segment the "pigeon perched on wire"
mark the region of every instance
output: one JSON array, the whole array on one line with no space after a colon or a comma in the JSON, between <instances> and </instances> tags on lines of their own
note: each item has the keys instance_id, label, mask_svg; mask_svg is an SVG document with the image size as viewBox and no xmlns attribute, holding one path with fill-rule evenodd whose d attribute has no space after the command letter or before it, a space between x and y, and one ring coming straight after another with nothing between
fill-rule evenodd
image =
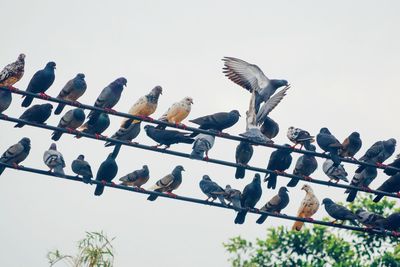
<instances>
[{"instance_id":1,"label":"pigeon perched on wire","mask_svg":"<svg viewBox=\"0 0 400 267\"><path fill-rule=\"evenodd\" d=\"M53 173L61 176L64 176L65 174L63 169L66 167L65 162L63 156L57 149L56 143L52 143L49 149L44 152L43 156L43 160L45 164L49 167L50 171L51 172L55 172Z\"/></svg>"},{"instance_id":2,"label":"pigeon perched on wire","mask_svg":"<svg viewBox=\"0 0 400 267\"><path fill-rule=\"evenodd\" d=\"M241 203L241 194L240 190L234 189L229 185L226 185L225 189L223 190L225 191L224 198L228 201L228 205L232 204L233 208L238 211L242 208Z\"/></svg>"},{"instance_id":3,"label":"pigeon perched on wire","mask_svg":"<svg viewBox=\"0 0 400 267\"><path fill-rule=\"evenodd\" d=\"M102 184L97 184L94 194L95 196L99 196L103 194L106 182L107 183L112 183L112 181L115 177L117 174L118 170L118 166L115 160L116 155L112 153L110 153L105 161L102 162L97 172L96 177L96 181L100 181L101 183Z\"/></svg>"},{"instance_id":4,"label":"pigeon perched on wire","mask_svg":"<svg viewBox=\"0 0 400 267\"><path fill-rule=\"evenodd\" d=\"M357 132L353 132L343 141L341 149L339 151L339 155L342 157L348 157L354 159L355 154L361 149L362 145L362 141L360 138L360 134Z\"/></svg>"},{"instance_id":5,"label":"pigeon perched on wire","mask_svg":"<svg viewBox=\"0 0 400 267\"><path fill-rule=\"evenodd\" d=\"M289 144L285 144L284 147L278 149L271 153L267 168L269 170L274 172L272 173L267 173L265 176L264 181L267 182L267 188L270 188L275 189L276 187L277 179L277 175L282 173L290 167L292 160L291 151L292 153L292 149Z\"/></svg>"},{"instance_id":6,"label":"pigeon perched on wire","mask_svg":"<svg viewBox=\"0 0 400 267\"><path fill-rule=\"evenodd\" d=\"M305 190L306 194L301 203L299 209L297 213L297 217L308 219L308 220L313 221L312 216L318 211L320 204L318 199L315 195L312 189L309 185L306 184L302 186L301 190ZM297 221L292 225L292 230L295 230L300 231L305 222Z\"/></svg>"},{"instance_id":7,"label":"pigeon perched on wire","mask_svg":"<svg viewBox=\"0 0 400 267\"><path fill-rule=\"evenodd\" d=\"M13 88L13 85L19 81L23 76L24 75L25 59L25 54L21 53L18 57L16 61L5 66L0 73L0 87L9 87Z\"/></svg>"},{"instance_id":8,"label":"pigeon perched on wire","mask_svg":"<svg viewBox=\"0 0 400 267\"><path fill-rule=\"evenodd\" d=\"M111 137L113 139L117 139L117 140L130 142L134 139L139 135L141 128L140 129L141 121L134 123L133 124L133 120L130 120L125 123L125 125L121 126L118 131L114 133ZM106 142L105 145L107 147L116 145L114 143L110 142Z\"/></svg>"},{"instance_id":9,"label":"pigeon perched on wire","mask_svg":"<svg viewBox=\"0 0 400 267\"><path fill-rule=\"evenodd\" d=\"M194 141L190 158L194 159L198 159L202 160L204 157L207 161L209 159L208 154L209 150L213 147L215 140L215 136L212 135L200 134L195 137L195 141ZM205 158L204 156L205 153Z\"/></svg>"},{"instance_id":10,"label":"pigeon perched on wire","mask_svg":"<svg viewBox=\"0 0 400 267\"><path fill-rule=\"evenodd\" d=\"M193 99L190 97L185 97L180 101L173 104L158 120L166 122L173 123L177 126L179 126L184 119L188 116L191 110L191 106L193 103ZM165 129L166 127L162 125L158 125L157 128L160 129ZM185 125L182 125L183 128L185 128Z\"/></svg>"},{"instance_id":11,"label":"pigeon perched on wire","mask_svg":"<svg viewBox=\"0 0 400 267\"><path fill-rule=\"evenodd\" d=\"M399 153L396 157L396 159L391 163L386 166L391 167L392 167L400 169L400 155ZM384 173L390 176L392 176L398 173L398 171L388 168L387 167L384 171Z\"/></svg>"},{"instance_id":12,"label":"pigeon perched on wire","mask_svg":"<svg viewBox=\"0 0 400 267\"><path fill-rule=\"evenodd\" d=\"M106 113L101 113L100 115L96 117L92 117L78 129L78 130L88 134L92 134L98 136L99 138L101 134L109 127L110 123L110 119L108 114Z\"/></svg>"},{"instance_id":13,"label":"pigeon perched on wire","mask_svg":"<svg viewBox=\"0 0 400 267\"><path fill-rule=\"evenodd\" d=\"M247 128L249 129L245 132L238 135L241 136L252 142L264 144L271 143L273 143L273 141L268 138L262 133L258 127L250 127L252 128Z\"/></svg>"},{"instance_id":14,"label":"pigeon perched on wire","mask_svg":"<svg viewBox=\"0 0 400 267\"><path fill-rule=\"evenodd\" d=\"M198 125L200 129L208 130L212 130L221 132L226 129L231 127L237 123L239 119L240 115L239 111L235 110L233 110L229 112L221 112L210 115L208 115L191 120L189 121ZM199 134L197 133L192 133L191 138Z\"/></svg>"},{"instance_id":15,"label":"pigeon perched on wire","mask_svg":"<svg viewBox=\"0 0 400 267\"><path fill-rule=\"evenodd\" d=\"M31 107L25 110L21 116L20 115L19 119L22 120L34 123L43 124L44 124L47 119L51 116L51 114L53 107L51 104L47 103L45 104L40 104L34 105ZM14 127L19 128L23 127L26 124L22 122L18 122Z\"/></svg>"},{"instance_id":16,"label":"pigeon perched on wire","mask_svg":"<svg viewBox=\"0 0 400 267\"><path fill-rule=\"evenodd\" d=\"M142 189L142 185L143 185L148 182L149 178L150 178L149 174L149 169L147 165L143 165L142 169L136 170L118 179L122 182L121 185L128 186L132 186L138 188L138 189Z\"/></svg>"},{"instance_id":17,"label":"pigeon perched on wire","mask_svg":"<svg viewBox=\"0 0 400 267\"><path fill-rule=\"evenodd\" d=\"M311 136L309 132L305 130L291 126L292 127L289 127L287 132L287 136L290 141L294 143L293 149L294 148L299 144L301 145L300 149L302 149L303 146L305 146L308 151L307 147L311 144L310 143L314 142L314 136ZM316 149L312 150L315 151L315 150Z\"/></svg>"},{"instance_id":18,"label":"pigeon perched on wire","mask_svg":"<svg viewBox=\"0 0 400 267\"><path fill-rule=\"evenodd\" d=\"M293 173L293 175L301 176L308 180L312 180L311 179L310 175L315 172L318 166L317 159L316 161L315 156L309 154L305 154L301 156L300 156L297 161ZM292 178L287 185L289 187L294 187L298 184L299 180L300 179L294 178ZM310 144L307 150L315 152L316 148L315 146Z\"/></svg>"},{"instance_id":19,"label":"pigeon perched on wire","mask_svg":"<svg viewBox=\"0 0 400 267\"><path fill-rule=\"evenodd\" d=\"M342 146L340 142L335 138L327 128L321 128L320 131L317 136L317 143L321 149L328 153L333 162L334 162L335 166L339 165L341 161L339 157L339 150Z\"/></svg>"},{"instance_id":20,"label":"pigeon perched on wire","mask_svg":"<svg viewBox=\"0 0 400 267\"><path fill-rule=\"evenodd\" d=\"M58 99L71 101L76 102L85 92L87 88L87 85L85 79L85 75L81 73L78 73L73 79L69 80L65 86L64 86L60 92L57 97ZM54 112L54 114L61 114L61 113L65 106L65 104L61 103L60 102Z\"/></svg>"},{"instance_id":21,"label":"pigeon perched on wire","mask_svg":"<svg viewBox=\"0 0 400 267\"><path fill-rule=\"evenodd\" d=\"M358 226L357 220L357 216L355 214L345 207L341 205L335 203L329 198L324 198L321 204L325 206L325 208L326 212L332 217L335 219L332 223L336 223L336 221L341 220L343 225L344 221L349 220L353 225Z\"/></svg>"},{"instance_id":22,"label":"pigeon perched on wire","mask_svg":"<svg viewBox=\"0 0 400 267\"><path fill-rule=\"evenodd\" d=\"M356 172L351 181L350 185L363 188L368 190L368 191L372 190L369 187L369 186L373 180L377 177L377 169L374 167L367 167L362 170L362 171L358 173ZM355 201L354 200L357 194L358 190L354 189L348 189L344 192L349 194L346 200L349 202Z\"/></svg>"},{"instance_id":23,"label":"pigeon perched on wire","mask_svg":"<svg viewBox=\"0 0 400 267\"><path fill-rule=\"evenodd\" d=\"M359 222L369 228L374 228L378 227L377 221L384 219L384 217L383 216L372 212L366 211L362 209L358 209L355 213Z\"/></svg>"},{"instance_id":24,"label":"pigeon perched on wire","mask_svg":"<svg viewBox=\"0 0 400 267\"><path fill-rule=\"evenodd\" d=\"M398 212L396 213L394 213L385 218L376 220L376 224L380 227L379 228L394 232L394 235L399 236L400 234L398 231L399 231L400 227L400 213Z\"/></svg>"},{"instance_id":25,"label":"pigeon perched on wire","mask_svg":"<svg viewBox=\"0 0 400 267\"><path fill-rule=\"evenodd\" d=\"M186 171L185 170L180 164L173 169L172 173L167 175L161 179L157 181L155 185L148 190L151 190L156 192L165 193L169 195L169 196L176 197L176 195L172 193L172 191L177 189L180 185L182 182L182 171ZM159 196L151 194L147 199L147 200L152 201L156 200Z\"/></svg>"},{"instance_id":26,"label":"pigeon perched on wire","mask_svg":"<svg viewBox=\"0 0 400 267\"><path fill-rule=\"evenodd\" d=\"M271 79L267 78L260 68L257 65L251 64L243 60L232 57L224 57L222 60L224 61L224 65L223 72L229 79L250 92L256 91L256 98L255 107L256 113L258 113L261 103L267 101L275 93L277 89L283 86L288 86L288 82L285 80L281 80Z\"/></svg>"},{"instance_id":27,"label":"pigeon perched on wire","mask_svg":"<svg viewBox=\"0 0 400 267\"><path fill-rule=\"evenodd\" d=\"M267 116L263 123L261 125L260 130L264 136L265 136L270 139L272 139L278 135L279 131L279 125L274 120Z\"/></svg>"},{"instance_id":28,"label":"pigeon perched on wire","mask_svg":"<svg viewBox=\"0 0 400 267\"><path fill-rule=\"evenodd\" d=\"M384 167L387 166L383 164L383 162L393 155L396 145L396 139L392 138L385 141L378 141L371 146L366 152L359 160L359 161L368 163L375 164L380 167ZM358 173L362 171L366 166L362 165L360 165L356 171Z\"/></svg>"},{"instance_id":29,"label":"pigeon perched on wire","mask_svg":"<svg viewBox=\"0 0 400 267\"><path fill-rule=\"evenodd\" d=\"M147 124L144 128L146 132L147 136L148 136L159 144L155 146L158 147L164 145L165 145L165 149L169 148L172 144L184 143L191 144L195 141L191 137L190 139L189 134L178 131L172 130L167 130L157 129L153 126Z\"/></svg>"},{"instance_id":30,"label":"pigeon perched on wire","mask_svg":"<svg viewBox=\"0 0 400 267\"><path fill-rule=\"evenodd\" d=\"M340 180L342 180L348 183L349 182L347 178L348 174L345 170L343 164L339 164L338 166L335 166L334 162L330 159L326 159L324 163L323 164L323 172L330 178L329 182L332 182L330 181L335 180L337 184Z\"/></svg>"},{"instance_id":31,"label":"pigeon perched on wire","mask_svg":"<svg viewBox=\"0 0 400 267\"><path fill-rule=\"evenodd\" d=\"M247 142L241 141L236 148L235 157L237 165L238 164L242 165L244 167L238 167L236 169L235 178L237 179L241 179L245 177L245 171L246 169L244 168L246 165L247 167L249 162L252 157L254 150L251 144Z\"/></svg>"},{"instance_id":32,"label":"pigeon perched on wire","mask_svg":"<svg viewBox=\"0 0 400 267\"><path fill-rule=\"evenodd\" d=\"M281 210L283 210L289 203L289 198L288 191L286 187L281 187L279 190L277 195L276 195L265 204L260 210L261 211L276 213L280 214ZM260 224L264 223L268 216L269 215L263 214L257 219L256 224Z\"/></svg>"},{"instance_id":33,"label":"pigeon perched on wire","mask_svg":"<svg viewBox=\"0 0 400 267\"><path fill-rule=\"evenodd\" d=\"M76 129L82 125L85 119L85 114L82 108L76 108L70 110L64 114L59 123L56 127L63 128L64 128L71 132L71 133L76 131ZM56 130L52 133L52 140L57 141L59 140L63 133L63 132Z\"/></svg>"},{"instance_id":34,"label":"pigeon perched on wire","mask_svg":"<svg viewBox=\"0 0 400 267\"><path fill-rule=\"evenodd\" d=\"M53 62L48 62L45 67L45 68L36 72L31 79L26 90L28 92L32 93L39 94L44 97L48 97L45 93L50 87L53 83L55 79L55 73L54 71L57 65ZM22 103L22 107L29 107L33 101L33 97L31 96L26 95L25 98Z\"/></svg>"},{"instance_id":35,"label":"pigeon perched on wire","mask_svg":"<svg viewBox=\"0 0 400 267\"><path fill-rule=\"evenodd\" d=\"M245 187L241 196L241 204L242 210L239 211L234 221L235 224L243 224L245 220L245 218L249 209L254 208L257 203L261 197L262 193L261 182L260 174L256 173L252 181L252 182L245 186Z\"/></svg>"},{"instance_id":36,"label":"pigeon perched on wire","mask_svg":"<svg viewBox=\"0 0 400 267\"><path fill-rule=\"evenodd\" d=\"M389 193L396 193L399 198L400 196L400 173L398 173L392 176L388 179L380 186L375 190L377 190ZM373 201L376 202L378 202L385 196L381 194L377 194Z\"/></svg>"},{"instance_id":37,"label":"pigeon perched on wire","mask_svg":"<svg viewBox=\"0 0 400 267\"><path fill-rule=\"evenodd\" d=\"M13 145L6 150L2 155L0 158L0 162L3 163L7 164L12 165L16 168L18 168L18 164L19 164L26 159L30 152L31 146L30 147L31 142L29 138L25 137L18 142L18 143ZM0 175L3 173L6 167L0 165Z\"/></svg>"},{"instance_id":38,"label":"pigeon perched on wire","mask_svg":"<svg viewBox=\"0 0 400 267\"><path fill-rule=\"evenodd\" d=\"M93 176L90 164L86 161L84 155L80 155L76 158L78 159L73 160L72 164L71 165L72 171L79 176L82 176L82 181L87 184L88 183L92 184L91 178L93 178Z\"/></svg>"},{"instance_id":39,"label":"pigeon perched on wire","mask_svg":"<svg viewBox=\"0 0 400 267\"><path fill-rule=\"evenodd\" d=\"M206 201L210 200L211 199L212 203L214 200L218 198L218 200L222 203L220 204L226 205L226 203L224 199L225 191L222 187L219 186L216 182L212 181L210 177L207 175L203 175L203 176L199 183L199 186L201 190L207 197Z\"/></svg>"}]
</instances>

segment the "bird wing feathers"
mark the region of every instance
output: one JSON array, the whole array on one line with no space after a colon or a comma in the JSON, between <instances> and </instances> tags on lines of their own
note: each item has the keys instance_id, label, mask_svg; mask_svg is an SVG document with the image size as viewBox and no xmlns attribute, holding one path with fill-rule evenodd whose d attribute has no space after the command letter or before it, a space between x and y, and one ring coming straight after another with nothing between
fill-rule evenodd
<instances>
[{"instance_id":1,"label":"bird wing feathers","mask_svg":"<svg viewBox=\"0 0 400 267\"><path fill-rule=\"evenodd\" d=\"M163 191L163 189L167 189L174 181L174 176L171 174L169 174L167 175L161 179L157 181L157 182L154 186L149 189L152 190L154 191L157 190Z\"/></svg>"},{"instance_id":2,"label":"bird wing feathers","mask_svg":"<svg viewBox=\"0 0 400 267\"><path fill-rule=\"evenodd\" d=\"M11 160L16 157L24 151L24 146L19 143L16 144L10 147L3 153L1 158L0 159L1 162L7 163Z\"/></svg>"},{"instance_id":3,"label":"bird wing feathers","mask_svg":"<svg viewBox=\"0 0 400 267\"><path fill-rule=\"evenodd\" d=\"M286 94L287 90L291 87L285 87L285 88L281 90L277 93L272 96L271 98L266 101L260 109L257 114L256 121L257 119L257 125L259 125L263 123L266 117L282 100Z\"/></svg>"}]
</instances>

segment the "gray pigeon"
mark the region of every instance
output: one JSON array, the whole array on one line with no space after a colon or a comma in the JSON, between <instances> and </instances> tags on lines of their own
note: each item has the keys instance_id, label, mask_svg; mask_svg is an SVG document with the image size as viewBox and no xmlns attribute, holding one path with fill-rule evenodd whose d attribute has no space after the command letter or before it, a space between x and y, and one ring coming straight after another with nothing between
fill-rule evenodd
<instances>
[{"instance_id":1,"label":"gray pigeon","mask_svg":"<svg viewBox=\"0 0 400 267\"><path fill-rule=\"evenodd\" d=\"M70 110L66 113L63 116L60 120L60 121L57 127L72 130L70 131L75 130L82 125L85 119L85 114L82 108L76 108ZM58 131L57 130L52 133L52 140L57 141L59 140L63 133L64 132Z\"/></svg>"},{"instance_id":2,"label":"gray pigeon","mask_svg":"<svg viewBox=\"0 0 400 267\"><path fill-rule=\"evenodd\" d=\"M254 151L252 146L250 143L241 141L236 148L235 157L237 165L238 164L245 166L247 166L247 165L252 157ZM236 169L235 178L240 179L245 177L245 168L243 167L237 167Z\"/></svg>"},{"instance_id":3,"label":"gray pigeon","mask_svg":"<svg viewBox=\"0 0 400 267\"><path fill-rule=\"evenodd\" d=\"M215 136L212 135L200 134L198 135L197 135L193 144L192 151L190 157L190 158L194 159L198 159L202 160L204 157L204 153L206 161L208 158L208 154L209 150L213 147L215 140Z\"/></svg>"},{"instance_id":4,"label":"gray pigeon","mask_svg":"<svg viewBox=\"0 0 400 267\"><path fill-rule=\"evenodd\" d=\"M151 190L157 192L164 192L171 196L177 196L171 192L177 189L180 185L182 182L182 171L186 171L185 170L182 165L177 165L173 170L171 174L169 174L157 181L155 185L148 190ZM146 200L153 201L155 200L159 197L156 195L150 195Z\"/></svg>"},{"instance_id":5,"label":"gray pigeon","mask_svg":"<svg viewBox=\"0 0 400 267\"><path fill-rule=\"evenodd\" d=\"M267 169L275 172L271 173L267 173L265 176L264 181L268 182L266 187L274 189L276 188L277 180L278 173L282 173L290 167L292 161L292 157L291 154L292 150L290 146L286 143L283 148L280 148L272 152L268 163L267 168Z\"/></svg>"},{"instance_id":6,"label":"gray pigeon","mask_svg":"<svg viewBox=\"0 0 400 267\"><path fill-rule=\"evenodd\" d=\"M357 132L353 132L344 140L342 144L342 148L340 149L339 154L342 157L347 157L354 158L355 154L361 149L362 145L362 141L360 138L360 134Z\"/></svg>"},{"instance_id":7,"label":"gray pigeon","mask_svg":"<svg viewBox=\"0 0 400 267\"><path fill-rule=\"evenodd\" d=\"M7 110L10 105L12 101L12 93L10 91L4 90L0 90L0 114L6 110Z\"/></svg>"},{"instance_id":8,"label":"gray pigeon","mask_svg":"<svg viewBox=\"0 0 400 267\"><path fill-rule=\"evenodd\" d=\"M85 75L81 73L78 73L75 77L67 82L67 83L62 89L58 95L57 98L62 100L75 101L79 98L85 93L87 86L86 82L85 81ZM61 103L59 103L55 111L54 110L54 114L60 114L65 106L65 104Z\"/></svg>"},{"instance_id":9,"label":"gray pigeon","mask_svg":"<svg viewBox=\"0 0 400 267\"><path fill-rule=\"evenodd\" d=\"M186 133L174 130L168 130L158 129L155 127L151 125L146 125L144 128L148 137L159 143L155 146L157 147L162 146L160 145L165 145L165 149L169 148L172 144L183 143L192 144L194 141L194 139L190 138L188 134Z\"/></svg>"},{"instance_id":10,"label":"gray pigeon","mask_svg":"<svg viewBox=\"0 0 400 267\"><path fill-rule=\"evenodd\" d=\"M339 157L339 150L342 146L340 142L335 138L327 128L321 128L320 131L317 136L317 143L322 150L329 153L330 157L334 163L335 167L339 165L341 161Z\"/></svg>"},{"instance_id":11,"label":"gray pigeon","mask_svg":"<svg viewBox=\"0 0 400 267\"><path fill-rule=\"evenodd\" d=\"M226 129L231 127L237 123L239 119L240 115L239 111L235 110L233 110L229 112L221 112L197 118L189 121L196 124L200 126L199 128L201 129L208 130L212 130L221 132ZM199 134L197 133L192 133L191 138Z\"/></svg>"},{"instance_id":12,"label":"gray pigeon","mask_svg":"<svg viewBox=\"0 0 400 267\"><path fill-rule=\"evenodd\" d=\"M221 204L226 205L225 201L224 200L224 196L225 192L223 188L219 186L216 182L212 181L210 177L208 175L204 175L199 183L200 188L203 193L208 197L206 200L207 202L211 197L213 202L217 197L221 203Z\"/></svg>"},{"instance_id":13,"label":"gray pigeon","mask_svg":"<svg viewBox=\"0 0 400 267\"><path fill-rule=\"evenodd\" d=\"M24 73L25 59L25 54L21 53L18 57L16 61L5 66L1 72L0 73L0 87L11 87L16 83L22 78ZM1 114L1 109L0 112Z\"/></svg>"},{"instance_id":14,"label":"gray pigeon","mask_svg":"<svg viewBox=\"0 0 400 267\"><path fill-rule=\"evenodd\" d=\"M141 122L132 123L132 119L130 124L128 122L121 126L119 130L110 137L121 141L125 141L130 142L134 139L139 135L141 129L140 128ZM115 144L110 142L106 142L105 146L107 147L115 145Z\"/></svg>"},{"instance_id":15,"label":"gray pigeon","mask_svg":"<svg viewBox=\"0 0 400 267\"><path fill-rule=\"evenodd\" d=\"M277 135L279 132L279 125L274 120L267 116L263 123L262 124L260 130L263 134L265 136L270 139L272 139L277 136Z\"/></svg>"},{"instance_id":16,"label":"gray pigeon","mask_svg":"<svg viewBox=\"0 0 400 267\"><path fill-rule=\"evenodd\" d=\"M392 167L400 169L400 155L399 153L396 157L396 158L392 163L388 164L388 167ZM384 171L384 173L390 176L392 176L398 173L397 171L392 169L386 168Z\"/></svg>"},{"instance_id":17,"label":"gray pigeon","mask_svg":"<svg viewBox=\"0 0 400 267\"><path fill-rule=\"evenodd\" d=\"M255 127L251 127L245 132L238 135L241 136L252 142L265 144L274 142L268 138L263 134L259 128Z\"/></svg>"},{"instance_id":18,"label":"gray pigeon","mask_svg":"<svg viewBox=\"0 0 400 267\"><path fill-rule=\"evenodd\" d=\"M366 167L359 173L356 172L350 184L353 186L370 189L368 187L373 180L377 177L377 169L374 167ZM355 201L354 200L357 194L358 190L354 189L348 189L344 192L349 194L346 200L349 202Z\"/></svg>"},{"instance_id":19,"label":"gray pigeon","mask_svg":"<svg viewBox=\"0 0 400 267\"><path fill-rule=\"evenodd\" d=\"M103 192L105 187L104 184L108 182L110 184L117 174L118 170L118 166L115 160L116 155L112 153L110 153L105 161L102 162L97 172L96 179L97 181L101 181L103 183L101 184L97 184L94 194L96 196L101 196Z\"/></svg>"},{"instance_id":20,"label":"gray pigeon","mask_svg":"<svg viewBox=\"0 0 400 267\"><path fill-rule=\"evenodd\" d=\"M295 175L302 176L307 179L311 179L310 176L317 169L318 165L317 161L313 155L305 154L301 156L300 156L297 161L293 173ZM300 179L292 178L287 185L289 187L294 187L298 184L299 180ZM315 151L316 147L315 146L310 144L307 148L309 148L307 150L311 151Z\"/></svg>"},{"instance_id":21,"label":"gray pigeon","mask_svg":"<svg viewBox=\"0 0 400 267\"><path fill-rule=\"evenodd\" d=\"M79 128L79 130L85 133L86 133L98 136L100 135L109 127L110 123L110 119L108 114L106 113L102 113L96 118L91 117L88 121Z\"/></svg>"},{"instance_id":22,"label":"gray pigeon","mask_svg":"<svg viewBox=\"0 0 400 267\"><path fill-rule=\"evenodd\" d=\"M280 213L289 203L289 198L288 191L286 187L281 187L279 190L278 194L276 195L263 206L260 210L261 211L271 212L276 213ZM262 214L256 222L258 224L262 224L267 219L268 215Z\"/></svg>"},{"instance_id":23,"label":"gray pigeon","mask_svg":"<svg viewBox=\"0 0 400 267\"><path fill-rule=\"evenodd\" d=\"M324 163L323 164L323 172L330 178L329 182L331 182L331 180L335 180L337 184L340 180L346 181L344 182L349 182L347 178L348 173L345 170L343 164L339 164L338 166L335 166L333 161L330 159L326 159Z\"/></svg>"},{"instance_id":24,"label":"gray pigeon","mask_svg":"<svg viewBox=\"0 0 400 267\"><path fill-rule=\"evenodd\" d=\"M358 209L355 213L357 217L357 220L362 224L370 228L374 228L377 227L377 221L384 219L384 217L378 214L372 212L366 211L362 209Z\"/></svg>"},{"instance_id":25,"label":"gray pigeon","mask_svg":"<svg viewBox=\"0 0 400 267\"><path fill-rule=\"evenodd\" d=\"M262 194L261 181L260 175L256 172L255 176L250 184L246 185L243 191L241 198L241 204L242 210L238 212L238 213L234 221L236 225L237 224L243 224L245 220L246 215L249 209L254 208L257 203L261 197Z\"/></svg>"},{"instance_id":26,"label":"gray pigeon","mask_svg":"<svg viewBox=\"0 0 400 267\"><path fill-rule=\"evenodd\" d=\"M231 204L232 204L233 208L238 211L242 208L241 203L241 194L240 190L234 189L229 185L226 185L224 192L225 191L224 199L228 201L228 205Z\"/></svg>"},{"instance_id":27,"label":"gray pigeon","mask_svg":"<svg viewBox=\"0 0 400 267\"><path fill-rule=\"evenodd\" d=\"M26 137L23 137L18 143L13 145L6 150L2 155L0 158L0 162L3 163L17 166L21 162L26 159L29 154L30 150L30 139ZM0 166L0 175L3 173L6 167L4 166Z\"/></svg>"},{"instance_id":28,"label":"gray pigeon","mask_svg":"<svg viewBox=\"0 0 400 267\"><path fill-rule=\"evenodd\" d=\"M400 173L398 173L392 176L388 179L380 186L375 190L377 190L389 193L397 193L397 194L400 198ZM377 203L378 202L382 199L384 195L378 194L377 195L373 201Z\"/></svg>"},{"instance_id":29,"label":"gray pigeon","mask_svg":"<svg viewBox=\"0 0 400 267\"><path fill-rule=\"evenodd\" d=\"M45 164L49 167L50 171L53 171L55 174L63 176L65 175L63 168L65 168L65 163L64 159L62 155L58 150L57 152L57 147L55 143L52 143L49 149L44 152L43 156L43 160Z\"/></svg>"},{"instance_id":30,"label":"gray pigeon","mask_svg":"<svg viewBox=\"0 0 400 267\"><path fill-rule=\"evenodd\" d=\"M377 220L376 223L379 227L389 231L395 231L397 236L400 234L396 232L400 229L400 213L394 213L383 219Z\"/></svg>"},{"instance_id":31,"label":"gray pigeon","mask_svg":"<svg viewBox=\"0 0 400 267\"><path fill-rule=\"evenodd\" d=\"M345 220L349 220L353 225L358 226L357 221L356 223L357 217L357 216L344 206L335 203L329 198L324 198L322 203L325 207L326 212L332 217L335 219L332 223L334 223L338 220L342 221L342 224Z\"/></svg>"},{"instance_id":32,"label":"gray pigeon","mask_svg":"<svg viewBox=\"0 0 400 267\"><path fill-rule=\"evenodd\" d=\"M386 160L394 153L396 145L396 139L392 138L385 141L378 141L371 146L366 152L359 160L359 161L373 164L377 164L378 166L383 165L382 163ZM360 173L365 167L364 165L360 165L356 171L356 172Z\"/></svg>"},{"instance_id":33,"label":"gray pigeon","mask_svg":"<svg viewBox=\"0 0 400 267\"><path fill-rule=\"evenodd\" d=\"M127 186L132 186L141 189L141 186L145 184L149 179L150 178L149 174L149 170L147 165L143 165L142 169L138 170L136 170L118 179L123 183L120 184Z\"/></svg>"},{"instance_id":34,"label":"gray pigeon","mask_svg":"<svg viewBox=\"0 0 400 267\"><path fill-rule=\"evenodd\" d=\"M71 167L73 172L79 176L79 175L82 176L82 179L85 184L90 183L91 185L91 178L93 178L91 167L87 161L85 161L84 155L80 155L72 162Z\"/></svg>"},{"instance_id":35,"label":"gray pigeon","mask_svg":"<svg viewBox=\"0 0 400 267\"><path fill-rule=\"evenodd\" d=\"M23 114L19 117L19 119L24 120L30 122L41 124L45 123L45 122L51 115L51 114L53 107L51 104L47 103L45 104L37 105L33 105L33 106L25 110ZM19 128L23 127L26 124L22 122L18 122L14 127Z\"/></svg>"}]
</instances>

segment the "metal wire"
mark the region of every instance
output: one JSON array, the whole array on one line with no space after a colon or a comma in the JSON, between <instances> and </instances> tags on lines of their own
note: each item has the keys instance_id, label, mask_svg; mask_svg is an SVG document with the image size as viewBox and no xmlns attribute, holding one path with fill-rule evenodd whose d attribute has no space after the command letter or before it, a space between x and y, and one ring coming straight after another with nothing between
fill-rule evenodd
<instances>
[{"instance_id":1,"label":"metal wire","mask_svg":"<svg viewBox=\"0 0 400 267\"><path fill-rule=\"evenodd\" d=\"M342 225L324 221L316 220L311 220L294 216L283 214L278 214L270 212L257 210L259 209L252 208L248 210L249 213L262 215L262 214L283 219L295 221L300 221L306 223L316 224L325 226L350 230L368 233L388 236L399 237L399 233L396 232L384 231L376 229L358 227L347 225ZM233 206L229 205L225 205L204 200L200 199L182 196L172 196L167 194L130 187L122 185L118 185L111 183L96 180L92 180L92 184L102 185L116 189L128 191L136 193L150 195L154 195L179 201L189 202L204 205L227 209L236 210ZM74 181L83 182L81 178L74 176L69 175L59 176L44 170L36 169L19 165L18 167L0 162L0 166L4 166L7 168L9 168L42 175Z\"/></svg>"}]
</instances>

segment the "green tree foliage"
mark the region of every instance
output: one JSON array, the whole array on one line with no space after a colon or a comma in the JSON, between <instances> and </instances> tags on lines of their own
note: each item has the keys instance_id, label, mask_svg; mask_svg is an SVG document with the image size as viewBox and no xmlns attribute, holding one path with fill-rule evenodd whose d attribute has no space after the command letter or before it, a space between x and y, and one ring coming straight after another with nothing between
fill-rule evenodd
<instances>
[{"instance_id":1,"label":"green tree foliage","mask_svg":"<svg viewBox=\"0 0 400 267\"><path fill-rule=\"evenodd\" d=\"M75 267L109 267L113 266L114 256L114 249L111 243L115 238L110 239L102 232L86 232L86 237L78 242L78 252L75 256L64 254L62 254L59 250L51 251L47 254L47 258L49 261L50 266L54 266L59 263L63 263L68 266Z\"/></svg>"},{"instance_id":2,"label":"green tree foliage","mask_svg":"<svg viewBox=\"0 0 400 267\"><path fill-rule=\"evenodd\" d=\"M387 266L400 267L400 245L397 238L388 236L376 235L361 232L341 230L318 225L313 225L305 228L306 224L301 231L294 231L281 227L268 229L266 237L262 239L258 239L254 242L249 241L239 236L230 239L229 242L223 244L230 256L229 260L234 267L282 266L292 266L317 267L321 266L346 267L362 267L367 266L376 267ZM390 201L385 198L378 203L372 202L373 196L363 196L347 206L354 211L360 208L380 214L387 215L400 210L395 208L395 201Z\"/></svg>"}]
</instances>

